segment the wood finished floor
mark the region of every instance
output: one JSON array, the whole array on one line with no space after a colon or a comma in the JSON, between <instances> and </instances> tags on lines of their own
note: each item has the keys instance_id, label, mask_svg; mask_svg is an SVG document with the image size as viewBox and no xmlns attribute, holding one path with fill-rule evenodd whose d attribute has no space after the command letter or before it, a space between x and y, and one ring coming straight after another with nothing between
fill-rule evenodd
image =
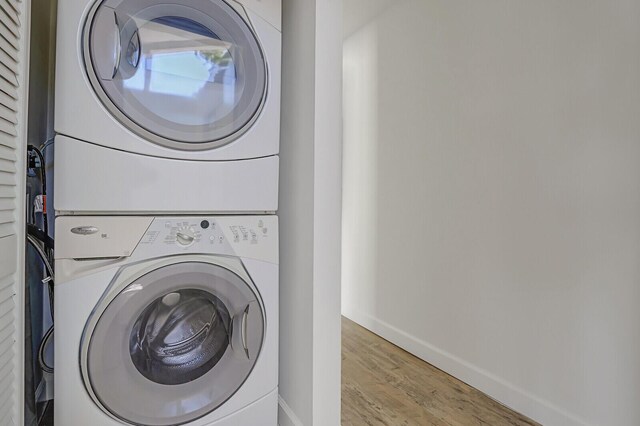
<instances>
[{"instance_id":1,"label":"wood finished floor","mask_svg":"<svg viewBox=\"0 0 640 426\"><path fill-rule=\"evenodd\" d=\"M342 426L368 426L390 425L415 426L439 425L458 426L483 425L499 426L506 425L539 425L493 400L486 395L390 343L347 319L342 318Z\"/></svg>"}]
</instances>

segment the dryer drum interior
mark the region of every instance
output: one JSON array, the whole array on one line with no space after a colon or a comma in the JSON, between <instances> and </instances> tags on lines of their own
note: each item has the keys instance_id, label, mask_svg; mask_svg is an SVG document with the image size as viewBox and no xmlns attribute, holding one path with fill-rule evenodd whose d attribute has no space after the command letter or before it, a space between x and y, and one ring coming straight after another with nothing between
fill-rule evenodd
<instances>
[{"instance_id":1,"label":"dryer drum interior","mask_svg":"<svg viewBox=\"0 0 640 426\"><path fill-rule=\"evenodd\" d=\"M97 95L108 110L125 126L138 135L152 142L175 149L209 149L229 143L244 133L256 119L264 103L267 90L267 64L259 42L248 21L223 0L182 0L178 3L162 2L155 0L105 0L96 4L89 13L84 29L83 54L87 75Z\"/></svg>"},{"instance_id":2,"label":"dryer drum interior","mask_svg":"<svg viewBox=\"0 0 640 426\"><path fill-rule=\"evenodd\" d=\"M242 386L254 367L263 343L265 327L262 304L252 285L230 270L218 265L202 262L181 262L159 267L126 284L111 301L97 308L85 331L81 361L85 386L96 403L109 415L134 425L173 425L187 423L208 414L224 403Z\"/></svg>"}]
</instances>

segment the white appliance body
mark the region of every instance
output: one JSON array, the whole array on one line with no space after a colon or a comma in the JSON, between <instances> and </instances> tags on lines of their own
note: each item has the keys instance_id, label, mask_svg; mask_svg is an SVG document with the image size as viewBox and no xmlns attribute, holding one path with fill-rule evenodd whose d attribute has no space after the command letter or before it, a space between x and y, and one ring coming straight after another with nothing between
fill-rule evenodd
<instances>
[{"instance_id":1,"label":"white appliance body","mask_svg":"<svg viewBox=\"0 0 640 426\"><path fill-rule=\"evenodd\" d=\"M55 401L55 423L63 425L120 425L125 424L210 426L252 425L277 426L278 334L278 229L276 216L194 217L135 217L66 216L56 218L57 238L56 242L55 355L56 362Z\"/></svg>"},{"instance_id":2,"label":"white appliance body","mask_svg":"<svg viewBox=\"0 0 640 426\"><path fill-rule=\"evenodd\" d=\"M61 213L101 211L160 212L182 211L204 213L241 211L272 212L277 209L277 182L280 122L281 0L186 0L166 2L155 0L59 0L58 7L55 115L57 180L55 209ZM168 208L154 195L138 187L137 182L165 174L173 183L167 187L166 198L185 198L176 188L190 188L199 183L192 180L195 171L205 170L203 179L224 175L237 193L222 200L209 197L209 202ZM85 200L97 197L110 200L108 210L87 207ZM66 183L74 180L84 182L79 191L67 194ZM257 161L262 163L250 177L245 171ZM105 175L93 172L97 162L110 173ZM114 176L118 176L106 192L101 187ZM141 170L130 165L150 160ZM138 200L134 209L126 205L131 198ZM176 166L173 160L185 160L187 164ZM205 184L221 185L219 180Z\"/></svg>"},{"instance_id":3,"label":"white appliance body","mask_svg":"<svg viewBox=\"0 0 640 426\"><path fill-rule=\"evenodd\" d=\"M147 157L99 147L63 136L56 136L54 180L55 190L54 207L57 214L119 214L146 213L150 214L227 213L255 213L276 212L278 205L278 155L241 161L205 162Z\"/></svg>"}]
</instances>

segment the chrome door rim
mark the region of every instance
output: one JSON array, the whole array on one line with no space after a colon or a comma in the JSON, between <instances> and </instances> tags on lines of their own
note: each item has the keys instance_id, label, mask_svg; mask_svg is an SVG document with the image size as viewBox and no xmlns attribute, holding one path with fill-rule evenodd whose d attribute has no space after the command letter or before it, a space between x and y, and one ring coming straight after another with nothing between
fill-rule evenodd
<instances>
[{"instance_id":1,"label":"chrome door rim","mask_svg":"<svg viewBox=\"0 0 640 426\"><path fill-rule=\"evenodd\" d=\"M226 0L216 0L225 4L236 13L245 24L256 44L261 56L265 81L260 102L249 120L242 126L228 136L214 140L200 142L172 139L164 137L145 128L129 117L114 103L104 89L100 82L95 68L90 57L91 45L90 47L91 26L96 13L106 0L97 0L89 10L84 21L81 37L81 55L86 77L87 77L94 92L100 101L101 105L125 128L143 139L163 147L183 151L204 151L222 147L236 140L245 134L255 123L261 115L269 95L269 86L270 74L268 61L254 27L244 7L240 5L243 14Z\"/></svg>"},{"instance_id":2,"label":"chrome door rim","mask_svg":"<svg viewBox=\"0 0 640 426\"><path fill-rule=\"evenodd\" d=\"M260 348L250 369L242 381L226 399L197 417L190 418L170 425L175 426L190 423L210 414L225 404L241 388L252 373L261 356L265 341L267 326L266 310L260 293L240 260L232 256L208 255L172 255L165 258L147 260L124 266L117 272L88 318L82 333L79 348L79 367L84 387L94 403L106 414L117 421L140 426L157 426L153 423L134 423L127 419L119 416L104 405L94 390L89 376L88 367L89 348L94 331L102 316L109 306L121 293L127 287L146 275L161 268L178 264L195 262L202 263L207 263L224 269L236 276L243 282L248 290L254 295L262 314L263 325ZM132 265L139 267L135 272L123 278L122 277ZM227 262L237 261L237 265L231 265ZM206 377L207 373L201 377Z\"/></svg>"}]
</instances>

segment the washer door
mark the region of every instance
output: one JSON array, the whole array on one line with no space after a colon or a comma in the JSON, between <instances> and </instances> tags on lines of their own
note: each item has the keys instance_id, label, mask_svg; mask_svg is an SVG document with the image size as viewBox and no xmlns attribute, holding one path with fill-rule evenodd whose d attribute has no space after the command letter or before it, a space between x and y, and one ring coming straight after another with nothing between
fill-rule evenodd
<instances>
[{"instance_id":1,"label":"washer door","mask_svg":"<svg viewBox=\"0 0 640 426\"><path fill-rule=\"evenodd\" d=\"M258 297L250 284L228 269L211 263L199 262L182 262L161 267L145 274L126 285L103 309L95 312L89 321L83 337L81 356L81 368L86 387L95 402L108 414L127 423L138 425L177 425L187 423L210 413L231 397L243 384L255 365L264 337L264 314Z\"/></svg>"},{"instance_id":2,"label":"washer door","mask_svg":"<svg viewBox=\"0 0 640 426\"><path fill-rule=\"evenodd\" d=\"M249 25L237 12L223 0L182 0L178 2L151 0L105 0L96 4L88 16L84 31L84 60L89 78L98 96L109 111L124 125L147 140L176 149L193 150L207 149L223 145L237 138L253 123L264 102L267 84L267 69L264 56L256 37Z\"/></svg>"}]
</instances>

